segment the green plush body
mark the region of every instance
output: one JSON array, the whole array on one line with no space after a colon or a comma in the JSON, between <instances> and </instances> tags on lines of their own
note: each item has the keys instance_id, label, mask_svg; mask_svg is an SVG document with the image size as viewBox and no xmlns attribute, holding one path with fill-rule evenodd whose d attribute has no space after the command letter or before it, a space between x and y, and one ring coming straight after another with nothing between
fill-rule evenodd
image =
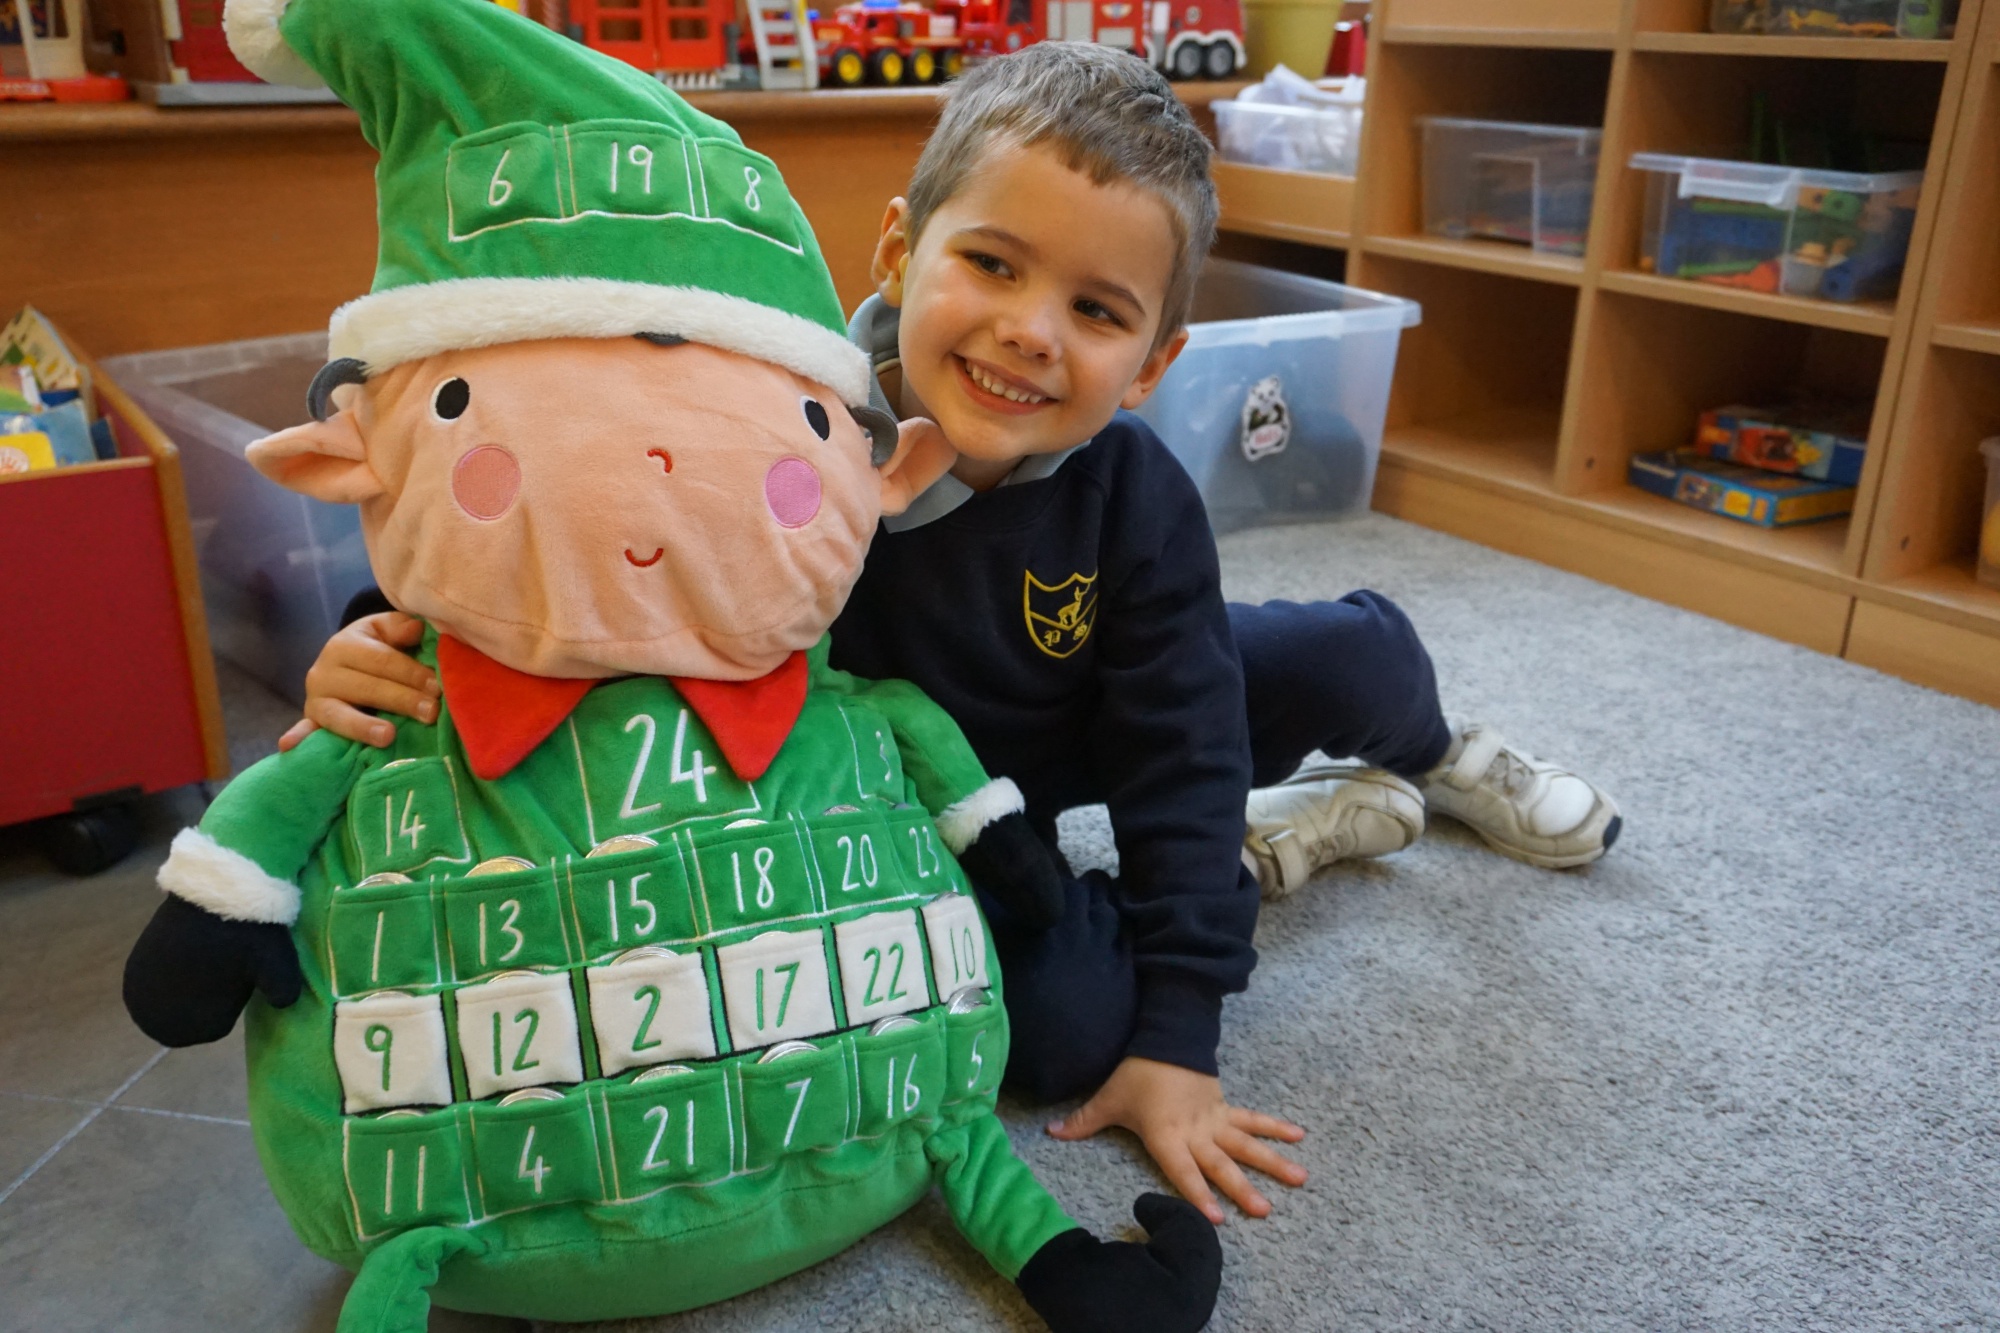
<instances>
[{"instance_id":1,"label":"green plush body","mask_svg":"<svg viewBox=\"0 0 2000 1333\"><path fill-rule=\"evenodd\" d=\"M433 727L403 721L387 751L317 735L232 782L203 820L203 831L303 891L294 935L307 989L283 1011L253 1000L247 1022L252 1126L272 1188L302 1240L316 1253L360 1271L342 1330L421 1330L428 1289L450 1308L564 1321L683 1310L749 1290L836 1253L939 1186L960 1229L1009 1279L1052 1236L1074 1225L1013 1154L993 1111L1008 1035L987 929L931 817L987 781L955 725L911 686L861 682L825 667L824 643L812 654L806 707L770 769L753 783L735 778L700 720L664 679L634 678L599 685L521 765L495 782L473 777L448 712ZM585 858L595 845L639 833L657 845ZM969 986L987 990L986 1005L951 1014L949 996ZM803 1038L814 1049L759 1063L774 1041ZM476 863L517 856L533 867L467 876ZM551 1087L559 1098L499 1103L522 1087ZM870 1028L895 1012L915 1021L878 1034ZM687 1070L642 1080L647 1068L671 1063Z\"/></svg>"}]
</instances>

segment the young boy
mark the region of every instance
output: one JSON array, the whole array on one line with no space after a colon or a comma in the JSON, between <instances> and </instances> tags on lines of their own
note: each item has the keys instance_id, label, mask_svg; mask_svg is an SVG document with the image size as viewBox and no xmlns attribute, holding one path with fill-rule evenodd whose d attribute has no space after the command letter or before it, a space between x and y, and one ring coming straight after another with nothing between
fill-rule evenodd
<instances>
[{"instance_id":1,"label":"young boy","mask_svg":"<svg viewBox=\"0 0 2000 1333\"><path fill-rule=\"evenodd\" d=\"M988 902L1014 1031L1009 1080L1044 1101L1090 1094L1051 1134L1073 1140L1118 1124L1137 1132L1171 1182L1219 1223L1210 1182L1255 1217L1270 1211L1243 1166L1296 1186L1306 1174L1264 1140L1299 1141L1301 1128L1225 1101L1215 1065L1222 996L1248 985L1259 896L1292 892L1321 864L1400 850L1421 833L1426 803L1468 821L1499 850L1544 865L1580 864L1601 855L1619 831L1615 806L1585 781L1507 747L1489 727L1450 728L1439 709L1431 663L1406 617L1386 599L1361 591L1335 603L1224 606L1214 543L1195 487L1155 435L1133 416L1184 345L1191 291L1217 222L1207 143L1164 80L1141 60L1101 47L1048 42L975 68L957 85L904 198L891 201L872 268L879 292L857 311L849 333L871 356L887 405L913 430L933 421L961 456L956 468L879 534L833 638L832 664L863 677L913 680L957 719L989 771L1015 780L1066 889L1060 921L1038 931ZM368 742L376 724L351 703L431 717L435 681L394 648L414 642L415 622L385 615L343 630L308 677L310 720ZM1056 847L1055 817L1066 808L1106 803L1120 852L1121 873L1072 875ZM1315 749L1369 764L1299 766Z\"/></svg>"}]
</instances>

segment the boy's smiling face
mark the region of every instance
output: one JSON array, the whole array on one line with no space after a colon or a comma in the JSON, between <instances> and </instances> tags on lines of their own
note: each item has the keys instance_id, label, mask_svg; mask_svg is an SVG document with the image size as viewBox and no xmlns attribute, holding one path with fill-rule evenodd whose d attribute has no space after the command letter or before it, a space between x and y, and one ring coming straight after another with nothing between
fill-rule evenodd
<instances>
[{"instance_id":1,"label":"boy's smiling face","mask_svg":"<svg viewBox=\"0 0 2000 1333\"><path fill-rule=\"evenodd\" d=\"M872 269L883 299L900 308L901 414L932 418L962 457L953 474L977 489L997 483L1024 456L1065 450L1096 435L1119 407L1136 407L1148 397L1187 338L1184 329L1156 349L1154 343L1177 248L1168 204L1146 189L1118 180L1100 186L1045 145L1025 148L1001 142L993 147L960 189L931 214L914 246L908 242L908 206L901 197L891 203Z\"/></svg>"}]
</instances>

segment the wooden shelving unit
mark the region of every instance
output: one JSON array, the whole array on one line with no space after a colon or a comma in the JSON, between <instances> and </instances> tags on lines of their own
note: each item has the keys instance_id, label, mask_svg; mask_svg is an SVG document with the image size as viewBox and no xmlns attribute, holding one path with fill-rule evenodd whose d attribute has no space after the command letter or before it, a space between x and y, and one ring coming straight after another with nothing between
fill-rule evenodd
<instances>
[{"instance_id":1,"label":"wooden shelving unit","mask_svg":"<svg viewBox=\"0 0 2000 1333\"><path fill-rule=\"evenodd\" d=\"M2000 0L1965 0L1955 39L1932 42L1733 36L1706 33L1707 0L1378 0L1360 172L1340 241L1348 282L1420 300L1425 320L1405 335L1389 411L1376 508L1950 691L2000 704L2000 590L1977 585L1970 572L1984 479L1977 441L2000 427ZM1927 181L1898 298L1852 305L1784 297L1653 276L1639 266L1645 175L1627 166L1634 152L1708 153L1742 138L1759 94L1788 107L1850 115L1877 138L1920 145ZM1675 505L1626 485L1631 455L1686 443L1702 408L1805 388L1856 390L1874 391L1869 458L1852 517L1772 532ZM1430 114L1603 127L1587 253L1577 259L1499 243L1444 241L1421 233L1418 118ZM1225 208L1225 226L1272 236L1245 207Z\"/></svg>"}]
</instances>

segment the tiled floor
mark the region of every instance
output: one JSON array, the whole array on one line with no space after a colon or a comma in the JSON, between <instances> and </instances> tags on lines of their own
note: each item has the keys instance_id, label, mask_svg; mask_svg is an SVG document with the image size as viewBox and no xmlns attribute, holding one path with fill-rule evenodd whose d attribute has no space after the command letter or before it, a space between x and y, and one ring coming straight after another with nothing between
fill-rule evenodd
<instances>
[{"instance_id":1,"label":"tiled floor","mask_svg":"<svg viewBox=\"0 0 2000 1333\"><path fill-rule=\"evenodd\" d=\"M310 1254L295 1238L264 1182L247 1123L241 1037L208 1047L166 1052L139 1033L124 1012L119 992L124 957L159 899L152 880L174 830L200 815L201 794L191 788L148 801L146 843L127 862L95 878L71 879L51 871L21 829L0 830L0 1329L8 1333L272 1333L333 1329L349 1279L345 1271ZM525 1330L520 1322L433 1312L431 1329L462 1333ZM261 722L234 734L261 736L270 728Z\"/></svg>"}]
</instances>

